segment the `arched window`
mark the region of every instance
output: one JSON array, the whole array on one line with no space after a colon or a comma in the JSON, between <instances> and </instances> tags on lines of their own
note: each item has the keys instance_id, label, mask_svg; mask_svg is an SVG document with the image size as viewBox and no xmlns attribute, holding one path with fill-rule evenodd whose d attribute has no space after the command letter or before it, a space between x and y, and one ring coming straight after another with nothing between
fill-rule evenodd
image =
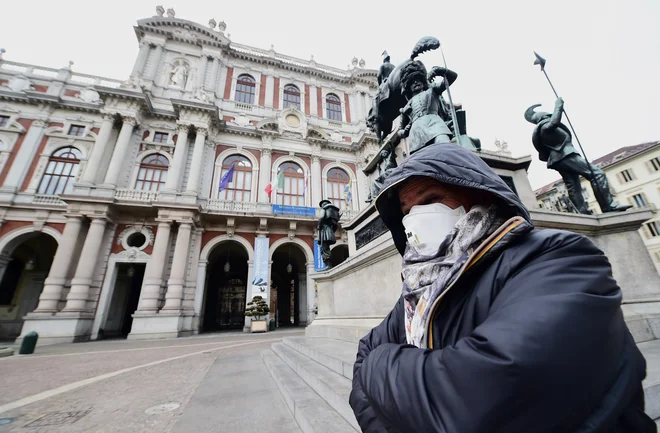
<instances>
[{"instance_id":1,"label":"arched window","mask_svg":"<svg viewBox=\"0 0 660 433\"><path fill-rule=\"evenodd\" d=\"M169 162L165 156L160 154L151 154L144 158L140 166L135 187L136 190L149 191L159 191L164 187L167 177Z\"/></svg>"},{"instance_id":2,"label":"arched window","mask_svg":"<svg viewBox=\"0 0 660 433\"><path fill-rule=\"evenodd\" d=\"M283 106L284 109L288 108L292 106L300 110L301 106L301 102L300 91L295 85L289 84L284 87Z\"/></svg>"},{"instance_id":3,"label":"arched window","mask_svg":"<svg viewBox=\"0 0 660 433\"><path fill-rule=\"evenodd\" d=\"M283 172L283 178L284 182L283 189L278 188L277 194L277 203L282 205L303 206L305 205L304 193L309 193L305 191L305 178L303 170L299 165L294 162L285 162L278 167L278 180L280 172Z\"/></svg>"},{"instance_id":4,"label":"arched window","mask_svg":"<svg viewBox=\"0 0 660 433\"><path fill-rule=\"evenodd\" d=\"M351 179L346 172L339 168L333 168L328 171L327 178L327 187L328 195L327 199L331 201L336 206L341 209L346 207L345 202L347 188Z\"/></svg>"},{"instance_id":5,"label":"arched window","mask_svg":"<svg viewBox=\"0 0 660 433\"><path fill-rule=\"evenodd\" d=\"M255 89L256 87L255 80L252 76L245 74L238 76L235 94L235 101L237 102L249 104L254 104L255 96Z\"/></svg>"},{"instance_id":6,"label":"arched window","mask_svg":"<svg viewBox=\"0 0 660 433\"><path fill-rule=\"evenodd\" d=\"M56 150L49 159L49 162L39 186L38 191L39 194L53 195L60 195L70 192L78 172L81 155L81 153L77 148L71 147L67 147Z\"/></svg>"},{"instance_id":7,"label":"arched window","mask_svg":"<svg viewBox=\"0 0 660 433\"><path fill-rule=\"evenodd\" d=\"M342 117L341 104L340 100L338 96L334 94L328 94L326 98L326 117L330 120L338 121L342 121Z\"/></svg>"},{"instance_id":8,"label":"arched window","mask_svg":"<svg viewBox=\"0 0 660 433\"><path fill-rule=\"evenodd\" d=\"M222 167L220 180L222 180L233 164L234 170L232 177L227 184L226 188L219 192L218 198L222 200L227 200L243 202L249 202L251 199L252 173L252 165L249 159L241 155L230 155L224 159Z\"/></svg>"}]
</instances>

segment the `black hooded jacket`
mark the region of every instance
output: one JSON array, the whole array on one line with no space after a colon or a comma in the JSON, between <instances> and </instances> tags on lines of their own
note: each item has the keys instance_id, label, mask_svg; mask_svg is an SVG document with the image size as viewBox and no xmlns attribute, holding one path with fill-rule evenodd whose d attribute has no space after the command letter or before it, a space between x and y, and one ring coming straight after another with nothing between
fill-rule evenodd
<instances>
[{"instance_id":1,"label":"black hooded jacket","mask_svg":"<svg viewBox=\"0 0 660 433\"><path fill-rule=\"evenodd\" d=\"M621 309L621 291L612 277L608 259L588 238L571 232L534 229L528 212L515 194L478 156L453 144L441 144L421 149L392 171L376 201L376 207L391 232L398 250L403 253L406 244L396 186L411 176L428 176L444 183L486 191L497 197L499 208L512 217L475 250L463 271L432 311L428 332L428 350L406 344L402 297L382 323L360 341L354 372L350 403L363 432L518 433L656 432L656 425L644 412L644 396L641 382L645 376L646 364L626 326Z\"/></svg>"}]
</instances>

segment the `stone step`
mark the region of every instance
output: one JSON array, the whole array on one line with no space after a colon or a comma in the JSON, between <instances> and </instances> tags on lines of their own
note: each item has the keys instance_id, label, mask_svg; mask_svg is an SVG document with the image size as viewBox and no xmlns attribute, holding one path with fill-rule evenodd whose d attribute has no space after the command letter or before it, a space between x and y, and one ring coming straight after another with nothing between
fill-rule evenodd
<instances>
[{"instance_id":1,"label":"stone step","mask_svg":"<svg viewBox=\"0 0 660 433\"><path fill-rule=\"evenodd\" d=\"M291 368L322 398L350 424L359 432L359 426L352 410L349 404L349 398L352 386L352 381L288 346L281 343L276 343L272 345L272 350Z\"/></svg>"},{"instance_id":2,"label":"stone step","mask_svg":"<svg viewBox=\"0 0 660 433\"><path fill-rule=\"evenodd\" d=\"M660 419L660 340L654 340L638 344L638 346L645 358L647 363L647 375L643 383L645 398L645 412L654 419Z\"/></svg>"},{"instance_id":3,"label":"stone step","mask_svg":"<svg viewBox=\"0 0 660 433\"><path fill-rule=\"evenodd\" d=\"M358 324L354 325L342 324L326 324L322 325L315 323L318 319L305 329L306 336L314 338L325 338L344 341L347 342L356 343L370 332L372 328L378 325L383 320L365 321L369 324Z\"/></svg>"},{"instance_id":4,"label":"stone step","mask_svg":"<svg viewBox=\"0 0 660 433\"><path fill-rule=\"evenodd\" d=\"M353 373L353 365L355 361L358 347L357 343L350 342L326 338L306 337L291 337L283 339L284 344L292 348L320 364L352 381Z\"/></svg>"},{"instance_id":5,"label":"stone step","mask_svg":"<svg viewBox=\"0 0 660 433\"><path fill-rule=\"evenodd\" d=\"M356 433L355 428L350 424L324 400L293 370L272 350L264 350L261 354L265 364L284 399L286 404L303 433Z\"/></svg>"}]
</instances>

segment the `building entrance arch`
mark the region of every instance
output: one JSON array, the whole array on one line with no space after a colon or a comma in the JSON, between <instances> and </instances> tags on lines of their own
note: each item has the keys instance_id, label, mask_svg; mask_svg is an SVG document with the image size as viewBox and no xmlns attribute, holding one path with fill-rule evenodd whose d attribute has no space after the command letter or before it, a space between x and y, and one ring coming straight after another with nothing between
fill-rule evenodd
<instances>
[{"instance_id":1,"label":"building entrance arch","mask_svg":"<svg viewBox=\"0 0 660 433\"><path fill-rule=\"evenodd\" d=\"M58 246L59 232L51 228L41 231L36 231L32 226L12 231L0 239L0 339L13 339L19 336L23 325L23 317L34 310L37 306L46 278L50 270L54 256Z\"/></svg>"},{"instance_id":2,"label":"building entrance arch","mask_svg":"<svg viewBox=\"0 0 660 433\"><path fill-rule=\"evenodd\" d=\"M247 300L248 276L248 261L251 253L240 241L231 239L224 239L213 244L209 249L205 248L200 258L205 267L204 278L204 293L202 305L202 317L200 323L200 332L210 332L243 329L245 321L245 308Z\"/></svg>"}]
</instances>

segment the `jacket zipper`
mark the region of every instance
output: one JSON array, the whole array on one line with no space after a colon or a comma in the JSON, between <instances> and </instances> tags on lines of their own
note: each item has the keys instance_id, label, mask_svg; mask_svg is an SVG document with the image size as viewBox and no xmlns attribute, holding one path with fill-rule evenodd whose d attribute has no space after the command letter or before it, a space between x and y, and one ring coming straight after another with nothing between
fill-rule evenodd
<instances>
[{"instance_id":1,"label":"jacket zipper","mask_svg":"<svg viewBox=\"0 0 660 433\"><path fill-rule=\"evenodd\" d=\"M433 322L434 316L437 312L437 309L441 300L472 265L476 263L491 249L509 232L525 221L522 217L514 217L509 220L499 229L490 236L475 249L470 258L465 263L454 280L438 297L431 306L427 328L427 347L433 350Z\"/></svg>"}]
</instances>

